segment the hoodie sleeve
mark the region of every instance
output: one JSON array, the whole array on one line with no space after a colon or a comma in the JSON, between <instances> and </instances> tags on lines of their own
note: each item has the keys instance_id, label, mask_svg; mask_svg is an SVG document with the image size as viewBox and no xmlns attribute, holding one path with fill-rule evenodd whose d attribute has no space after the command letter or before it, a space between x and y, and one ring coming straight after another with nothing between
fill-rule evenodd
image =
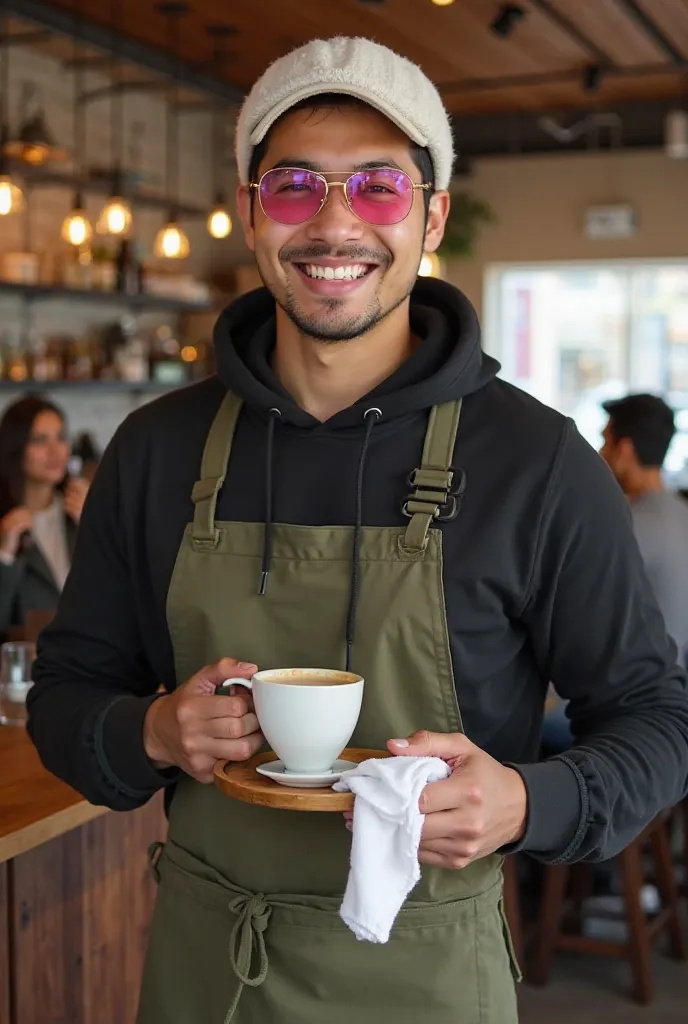
<instances>
[{"instance_id":1,"label":"hoodie sleeve","mask_svg":"<svg viewBox=\"0 0 688 1024\"><path fill-rule=\"evenodd\" d=\"M118 810L130 810L146 802L153 793L176 778L176 771L157 771L144 753L143 722L148 706L158 695L158 682L143 647L121 512L121 470L119 453L126 422L106 451L88 495L80 525L74 559L55 619L41 634L34 672L35 684L28 693L28 730L45 766L92 802Z\"/></svg>"},{"instance_id":2,"label":"hoodie sleeve","mask_svg":"<svg viewBox=\"0 0 688 1024\"><path fill-rule=\"evenodd\" d=\"M517 846L548 863L608 859L623 849L661 810L679 802L688 790L688 685L648 581L634 534L627 502L604 462L568 421L545 497L530 585L522 613L541 672L567 702L575 744L566 753L537 764L513 765L523 776L528 792L529 807L526 834Z\"/></svg>"}]
</instances>

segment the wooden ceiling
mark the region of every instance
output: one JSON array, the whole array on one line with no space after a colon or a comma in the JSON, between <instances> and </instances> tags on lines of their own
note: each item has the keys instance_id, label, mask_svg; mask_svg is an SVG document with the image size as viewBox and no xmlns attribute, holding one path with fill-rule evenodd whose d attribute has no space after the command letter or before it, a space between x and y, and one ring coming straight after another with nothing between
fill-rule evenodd
<instances>
[{"instance_id":1,"label":"wooden ceiling","mask_svg":"<svg viewBox=\"0 0 688 1024\"><path fill-rule=\"evenodd\" d=\"M626 101L678 100L682 86L688 98L688 0L516 0L524 15L507 39L497 35L489 27L504 5L497 0L458 0L448 6L437 6L430 0L241 0L191 0L182 24L181 46L184 63L207 70L244 93L270 61L311 38L341 34L357 34L377 39L417 62L438 85L449 109L457 115L537 112L608 105ZM166 26L155 0L117 0L119 22L124 36L158 50L166 50ZM10 9L25 15L47 5L72 13L75 2L91 21L109 28L111 9L109 0L7 0ZM221 45L225 52L214 66L209 65L213 47L206 28L212 24L231 25L237 33ZM592 66L601 69L596 90L584 89L585 69Z\"/></svg>"}]
</instances>

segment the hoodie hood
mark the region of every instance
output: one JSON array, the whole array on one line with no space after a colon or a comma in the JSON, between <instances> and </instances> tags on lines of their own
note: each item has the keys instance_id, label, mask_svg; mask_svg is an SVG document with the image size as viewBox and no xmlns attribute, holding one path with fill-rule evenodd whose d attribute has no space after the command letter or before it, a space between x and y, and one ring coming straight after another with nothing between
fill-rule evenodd
<instances>
[{"instance_id":1,"label":"hoodie hood","mask_svg":"<svg viewBox=\"0 0 688 1024\"><path fill-rule=\"evenodd\" d=\"M244 295L224 310L215 325L214 342L217 371L222 383L257 413L267 415L271 409L279 409L282 423L304 428L332 430L362 425L364 412L374 400L385 422L473 393L486 385L498 372L500 364L482 351L479 324L473 306L459 290L445 282L420 278L412 291L410 313L412 330L422 343L400 368L367 395L323 424L300 407L283 387L272 370L271 359L275 343L275 302L268 289L262 288Z\"/></svg>"}]
</instances>

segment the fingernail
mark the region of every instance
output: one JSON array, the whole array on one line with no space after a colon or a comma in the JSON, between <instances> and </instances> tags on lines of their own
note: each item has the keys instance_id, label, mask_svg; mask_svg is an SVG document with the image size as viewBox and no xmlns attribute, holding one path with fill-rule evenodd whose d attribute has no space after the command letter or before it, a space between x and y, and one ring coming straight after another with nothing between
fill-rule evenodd
<instances>
[{"instance_id":1,"label":"fingernail","mask_svg":"<svg viewBox=\"0 0 688 1024\"><path fill-rule=\"evenodd\" d=\"M409 741L406 739L394 739L390 741L400 748L405 748L410 746Z\"/></svg>"},{"instance_id":2,"label":"fingernail","mask_svg":"<svg viewBox=\"0 0 688 1024\"><path fill-rule=\"evenodd\" d=\"M353 831L353 825L351 822L347 821L345 823L345 828L351 832Z\"/></svg>"},{"instance_id":3,"label":"fingernail","mask_svg":"<svg viewBox=\"0 0 688 1024\"><path fill-rule=\"evenodd\" d=\"M238 668L243 669L252 669L258 667L251 663L241 662L238 664Z\"/></svg>"}]
</instances>

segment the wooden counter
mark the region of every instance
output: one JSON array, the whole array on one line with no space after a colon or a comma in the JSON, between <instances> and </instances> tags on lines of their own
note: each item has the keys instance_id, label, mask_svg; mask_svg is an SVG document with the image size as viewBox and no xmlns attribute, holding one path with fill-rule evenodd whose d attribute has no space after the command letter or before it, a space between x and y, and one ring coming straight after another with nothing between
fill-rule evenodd
<instances>
[{"instance_id":1,"label":"wooden counter","mask_svg":"<svg viewBox=\"0 0 688 1024\"><path fill-rule=\"evenodd\" d=\"M1 727L0 732L0 1024L134 1024L141 969L156 888L146 868L148 844L166 835L161 793L146 806L134 812L114 813L88 803L80 795L46 771L23 728Z\"/></svg>"}]
</instances>

